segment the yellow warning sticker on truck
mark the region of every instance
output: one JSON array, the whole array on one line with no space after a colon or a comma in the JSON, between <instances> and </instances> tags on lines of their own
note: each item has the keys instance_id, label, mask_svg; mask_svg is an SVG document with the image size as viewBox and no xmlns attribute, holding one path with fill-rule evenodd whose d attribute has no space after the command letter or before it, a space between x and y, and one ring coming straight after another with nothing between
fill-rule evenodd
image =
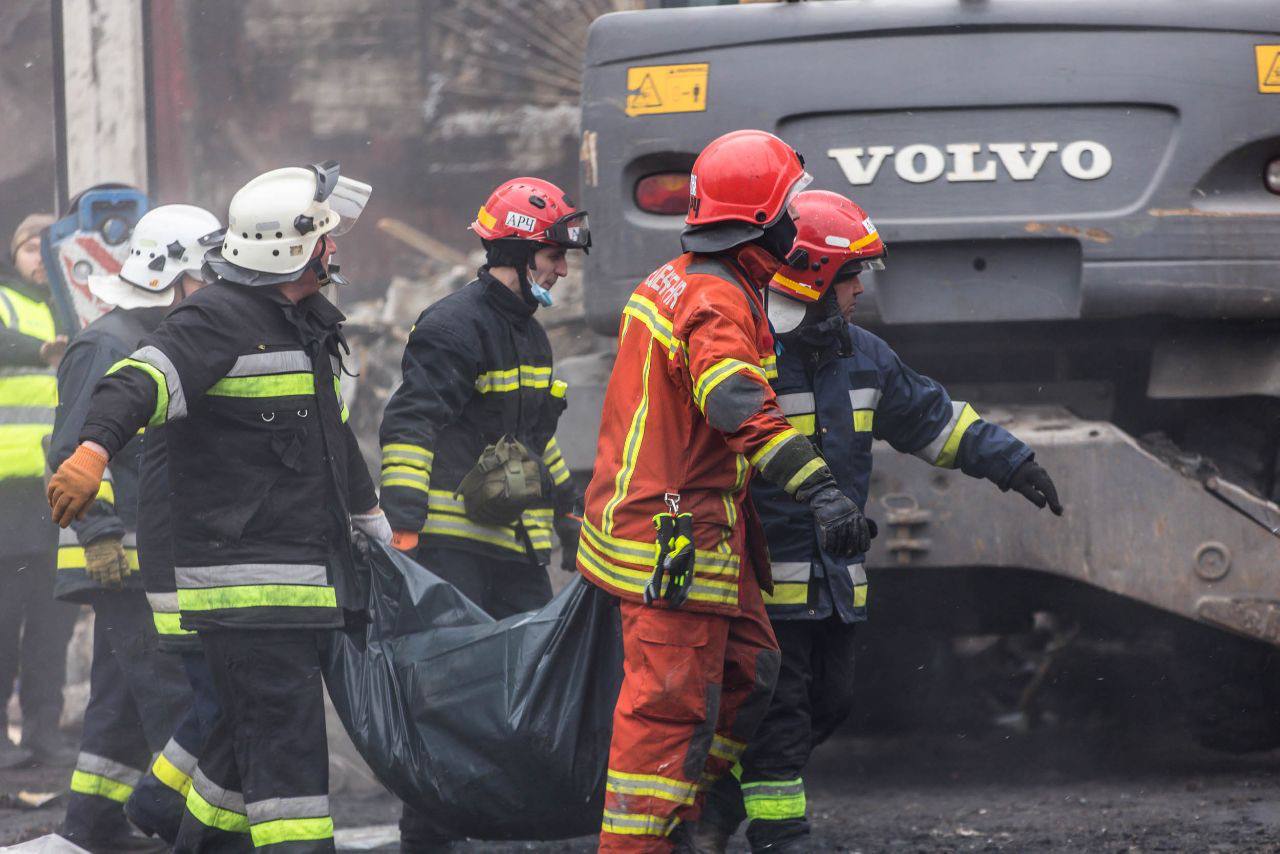
<instances>
[{"instance_id":1,"label":"yellow warning sticker on truck","mask_svg":"<svg viewBox=\"0 0 1280 854\"><path fill-rule=\"evenodd\" d=\"M706 111L709 63L629 67L627 71L627 102L625 112L627 116L636 116Z\"/></svg>"},{"instance_id":2,"label":"yellow warning sticker on truck","mask_svg":"<svg viewBox=\"0 0 1280 854\"><path fill-rule=\"evenodd\" d=\"M1257 67L1259 93L1280 93L1280 45L1256 45L1255 52Z\"/></svg>"}]
</instances>

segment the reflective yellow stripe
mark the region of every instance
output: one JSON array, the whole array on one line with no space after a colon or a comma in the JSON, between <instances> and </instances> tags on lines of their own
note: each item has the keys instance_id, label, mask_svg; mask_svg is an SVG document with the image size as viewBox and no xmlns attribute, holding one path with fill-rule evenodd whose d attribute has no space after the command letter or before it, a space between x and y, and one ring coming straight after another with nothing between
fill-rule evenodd
<instances>
[{"instance_id":1,"label":"reflective yellow stripe","mask_svg":"<svg viewBox=\"0 0 1280 854\"><path fill-rule=\"evenodd\" d=\"M115 495L113 485L111 481L103 480L100 484L95 500L103 501L113 505L115 504Z\"/></svg>"},{"instance_id":2,"label":"reflective yellow stripe","mask_svg":"<svg viewBox=\"0 0 1280 854\"><path fill-rule=\"evenodd\" d=\"M414 466L404 465L388 465L384 463L381 474L381 487L386 488L392 486L401 486L425 492L429 491L429 472Z\"/></svg>"},{"instance_id":3,"label":"reflective yellow stripe","mask_svg":"<svg viewBox=\"0 0 1280 854\"><path fill-rule=\"evenodd\" d=\"M868 593L868 584L854 585L853 592L854 606L860 608L865 607L867 603Z\"/></svg>"},{"instance_id":4,"label":"reflective yellow stripe","mask_svg":"<svg viewBox=\"0 0 1280 854\"><path fill-rule=\"evenodd\" d=\"M429 473L433 467L434 454L432 450L419 446L402 443L388 443L382 447L382 466L395 465L405 465L421 469Z\"/></svg>"},{"instance_id":5,"label":"reflective yellow stripe","mask_svg":"<svg viewBox=\"0 0 1280 854\"><path fill-rule=\"evenodd\" d=\"M56 325L49 304L31 298L12 288L0 284L0 311L4 312L3 325L18 332L48 342L56 336ZM9 309L13 309L14 315L10 315Z\"/></svg>"},{"instance_id":6,"label":"reflective yellow stripe","mask_svg":"<svg viewBox=\"0 0 1280 854\"><path fill-rule=\"evenodd\" d=\"M853 423L855 432L872 432L875 413L875 409L853 410Z\"/></svg>"},{"instance_id":7,"label":"reflective yellow stripe","mask_svg":"<svg viewBox=\"0 0 1280 854\"><path fill-rule=\"evenodd\" d=\"M127 801L134 790L134 786L119 782L100 775L74 769L71 781L70 790L79 794L102 797L122 804Z\"/></svg>"},{"instance_id":8,"label":"reflective yellow stripe","mask_svg":"<svg viewBox=\"0 0 1280 854\"><path fill-rule=\"evenodd\" d=\"M152 380L156 387L156 406L148 422L148 426L155 426L165 423L167 418L169 399L168 385L163 373L160 369L146 362L131 358L126 358L117 362L108 369L105 375L109 376L125 368L131 367L140 370Z\"/></svg>"},{"instance_id":9,"label":"reflective yellow stripe","mask_svg":"<svg viewBox=\"0 0 1280 854\"><path fill-rule=\"evenodd\" d=\"M340 418L343 423L347 422L349 418L349 411L345 401L342 396L339 377L335 376L333 380L335 396L340 407Z\"/></svg>"},{"instance_id":10,"label":"reflective yellow stripe","mask_svg":"<svg viewBox=\"0 0 1280 854\"><path fill-rule=\"evenodd\" d=\"M699 409L705 410L706 399L717 386L729 377L740 372L748 372L765 378L764 371L760 366L736 359L726 358L717 362L701 374L694 386L694 397Z\"/></svg>"},{"instance_id":11,"label":"reflective yellow stripe","mask_svg":"<svg viewBox=\"0 0 1280 854\"><path fill-rule=\"evenodd\" d=\"M761 365L767 379L772 380L778 378L777 361L775 355L770 354L761 357Z\"/></svg>"},{"instance_id":12,"label":"reflective yellow stripe","mask_svg":"<svg viewBox=\"0 0 1280 854\"><path fill-rule=\"evenodd\" d=\"M258 607L299 607L336 608L336 593L333 587L314 585L279 585L252 585L194 589L181 589L177 591L179 606L182 611L203 611Z\"/></svg>"},{"instance_id":13,"label":"reflective yellow stripe","mask_svg":"<svg viewBox=\"0 0 1280 854\"><path fill-rule=\"evenodd\" d=\"M3 415L3 407L46 407L52 409L57 403L57 378L53 373L27 373L6 375L0 372L0 415Z\"/></svg>"},{"instance_id":14,"label":"reflective yellow stripe","mask_svg":"<svg viewBox=\"0 0 1280 854\"><path fill-rule=\"evenodd\" d=\"M589 573L608 585L631 594L641 595L652 573L619 565L608 560L597 551L598 545L585 535L579 544L578 558ZM689 600L718 605L736 605L738 594L736 581L724 581L708 579L699 575L695 560L695 578L689 593Z\"/></svg>"},{"instance_id":15,"label":"reflective yellow stripe","mask_svg":"<svg viewBox=\"0 0 1280 854\"><path fill-rule=\"evenodd\" d=\"M562 454L554 436L548 443L543 455L543 461L552 477L553 483L558 486L570 480L570 473L563 460Z\"/></svg>"},{"instance_id":16,"label":"reflective yellow stripe","mask_svg":"<svg viewBox=\"0 0 1280 854\"><path fill-rule=\"evenodd\" d=\"M253 824L250 828L250 834L254 846L259 848L275 844L290 842L319 840L333 838L333 821L329 816L318 818L278 819L258 824Z\"/></svg>"},{"instance_id":17,"label":"reflective yellow stripe","mask_svg":"<svg viewBox=\"0 0 1280 854\"><path fill-rule=\"evenodd\" d=\"M618 835L641 835L666 836L679 822L679 818L673 817L669 818L639 813L627 813L607 809L603 811L601 828L602 832Z\"/></svg>"},{"instance_id":18,"label":"reflective yellow stripe","mask_svg":"<svg viewBox=\"0 0 1280 854\"><path fill-rule=\"evenodd\" d=\"M642 391L641 398L633 414L623 445L623 459L614 481L614 493L603 509L602 516L602 526L605 533L612 531L614 523L614 513L628 492L638 459L641 446L643 441L649 404L649 380L652 361L653 347L649 346L646 351L642 374Z\"/></svg>"},{"instance_id":19,"label":"reflective yellow stripe","mask_svg":"<svg viewBox=\"0 0 1280 854\"><path fill-rule=\"evenodd\" d=\"M785 276L780 271L772 277L771 283L778 286L782 289L807 298L810 300L816 300L821 297L821 293L813 287L795 281Z\"/></svg>"},{"instance_id":20,"label":"reflective yellow stripe","mask_svg":"<svg viewBox=\"0 0 1280 854\"><path fill-rule=\"evenodd\" d=\"M479 209L477 215L477 219L482 226L487 229L492 229L497 221L495 217L487 211L483 204Z\"/></svg>"},{"instance_id":21,"label":"reflective yellow stripe","mask_svg":"<svg viewBox=\"0 0 1280 854\"><path fill-rule=\"evenodd\" d=\"M746 813L749 820L777 821L803 819L806 811L806 797L802 779L797 778L789 781L762 781L740 784Z\"/></svg>"},{"instance_id":22,"label":"reflective yellow stripe","mask_svg":"<svg viewBox=\"0 0 1280 854\"><path fill-rule=\"evenodd\" d=\"M773 593L762 593L765 605L803 605L808 603L809 582L781 582L775 581Z\"/></svg>"},{"instance_id":23,"label":"reflective yellow stripe","mask_svg":"<svg viewBox=\"0 0 1280 854\"><path fill-rule=\"evenodd\" d=\"M646 298L637 294L633 294L623 311L624 318L633 318L641 322L649 330L651 337L668 350L668 358L673 358L677 352L688 347L676 338L672 321L663 316L655 304Z\"/></svg>"},{"instance_id":24,"label":"reflective yellow stripe","mask_svg":"<svg viewBox=\"0 0 1280 854\"><path fill-rule=\"evenodd\" d=\"M709 755L730 762L736 763L746 748L747 744L714 734Z\"/></svg>"},{"instance_id":25,"label":"reflective yellow stripe","mask_svg":"<svg viewBox=\"0 0 1280 854\"><path fill-rule=\"evenodd\" d=\"M966 403L955 426L952 431L934 465L945 468L953 468L956 464L956 458L961 440L964 434L973 423L980 420L980 416L970 405Z\"/></svg>"},{"instance_id":26,"label":"reflective yellow stripe","mask_svg":"<svg viewBox=\"0 0 1280 854\"><path fill-rule=\"evenodd\" d=\"M629 540L605 534L598 529L588 520L583 520L583 533L596 544L596 548L603 554L616 560L648 566L656 562L657 552L657 543ZM740 565L739 559L736 555L716 552L702 549L695 549L695 558L699 567L705 570L716 570L715 574L731 575L736 578Z\"/></svg>"},{"instance_id":27,"label":"reflective yellow stripe","mask_svg":"<svg viewBox=\"0 0 1280 854\"><path fill-rule=\"evenodd\" d=\"M315 376L310 373L284 373L258 376L233 376L224 377L217 382L207 391L207 395L241 398L266 398L315 395Z\"/></svg>"},{"instance_id":28,"label":"reflective yellow stripe","mask_svg":"<svg viewBox=\"0 0 1280 854\"><path fill-rule=\"evenodd\" d=\"M878 231L872 231L856 241L852 242L848 251L856 251L872 243L880 237Z\"/></svg>"},{"instance_id":29,"label":"reflective yellow stripe","mask_svg":"<svg viewBox=\"0 0 1280 854\"><path fill-rule=\"evenodd\" d=\"M21 478L39 478L45 473L45 455L43 451L43 439L52 433L52 424L45 425L8 425L0 426L0 479Z\"/></svg>"},{"instance_id":30,"label":"reflective yellow stripe","mask_svg":"<svg viewBox=\"0 0 1280 854\"><path fill-rule=\"evenodd\" d=\"M774 436L748 458L754 468L762 468L781 444L795 437L802 437L797 429L789 427Z\"/></svg>"},{"instance_id":31,"label":"reflective yellow stripe","mask_svg":"<svg viewBox=\"0 0 1280 854\"><path fill-rule=\"evenodd\" d=\"M606 790L622 796L636 796L653 797L682 804L693 804L697 791L696 784L676 779L653 775L629 773L608 769L607 776Z\"/></svg>"},{"instance_id":32,"label":"reflective yellow stripe","mask_svg":"<svg viewBox=\"0 0 1280 854\"><path fill-rule=\"evenodd\" d=\"M521 365L516 368L497 371L488 371L481 374L475 380L475 390L482 394L514 391L518 388L550 388L552 368L548 366Z\"/></svg>"},{"instance_id":33,"label":"reflective yellow stripe","mask_svg":"<svg viewBox=\"0 0 1280 854\"><path fill-rule=\"evenodd\" d=\"M57 554L57 569L61 570L86 569L86 561L83 547L76 545L60 545ZM139 570L139 560L136 548L126 546L125 551L128 568L131 573Z\"/></svg>"},{"instance_id":34,"label":"reflective yellow stripe","mask_svg":"<svg viewBox=\"0 0 1280 854\"><path fill-rule=\"evenodd\" d=\"M185 797L191 785L191 778L173 765L161 752L156 758L150 772L166 786Z\"/></svg>"},{"instance_id":35,"label":"reflective yellow stripe","mask_svg":"<svg viewBox=\"0 0 1280 854\"><path fill-rule=\"evenodd\" d=\"M186 808L188 812L205 826L211 827L233 833L244 833L250 831L247 815L221 807L215 807L202 797L194 785L188 789L186 800Z\"/></svg>"},{"instance_id":36,"label":"reflective yellow stripe","mask_svg":"<svg viewBox=\"0 0 1280 854\"><path fill-rule=\"evenodd\" d=\"M801 415L788 415L787 419L798 431L807 436L811 436L815 434L816 430L816 415L812 413Z\"/></svg>"},{"instance_id":37,"label":"reflective yellow stripe","mask_svg":"<svg viewBox=\"0 0 1280 854\"><path fill-rule=\"evenodd\" d=\"M800 487L809 476L826 466L825 460L820 457L815 457L799 469L787 482L782 489L789 494L794 494L796 490Z\"/></svg>"},{"instance_id":38,"label":"reflective yellow stripe","mask_svg":"<svg viewBox=\"0 0 1280 854\"><path fill-rule=\"evenodd\" d=\"M159 635L178 636L195 635L196 631L181 629L180 620L180 615L176 613L153 612L153 621Z\"/></svg>"}]
</instances>

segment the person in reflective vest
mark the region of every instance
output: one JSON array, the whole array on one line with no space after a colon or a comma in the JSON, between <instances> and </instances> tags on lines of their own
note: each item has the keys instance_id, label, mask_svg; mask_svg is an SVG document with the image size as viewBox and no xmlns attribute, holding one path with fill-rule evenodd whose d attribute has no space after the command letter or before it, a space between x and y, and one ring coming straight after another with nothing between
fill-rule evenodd
<instances>
[{"instance_id":1,"label":"person in reflective vest","mask_svg":"<svg viewBox=\"0 0 1280 854\"><path fill-rule=\"evenodd\" d=\"M569 251L590 249L587 211L578 210L560 187L542 179L522 177L503 182L484 202L470 228L483 243L487 260L471 283L428 307L417 319L404 350L401 383L387 405L381 427L382 464L380 501L395 532L394 544L454 586L495 619L537 609L551 599L551 583L546 571L554 529L562 547L561 568L573 570L578 535L573 484L553 433L566 406L566 384L554 377L552 345L534 313L553 305L552 288L569 271ZM504 516L471 500L469 485L486 477L477 468L500 453L528 457L514 485L526 487L526 499L512 502ZM406 852L438 849L448 841L427 816L406 806L401 824L401 848Z\"/></svg>"},{"instance_id":2,"label":"person in reflective vest","mask_svg":"<svg viewBox=\"0 0 1280 854\"><path fill-rule=\"evenodd\" d=\"M344 624L344 611L363 612L367 605L356 569L352 527L388 544L392 537L350 427L341 394L343 316L319 292L327 284L340 282L334 237L349 228L367 201L371 187L342 176L337 162L267 171L241 188L231 199L226 235L208 254L201 275L211 283L178 305L130 356L115 365L94 389L78 447L50 480L49 498L54 520L65 527L84 513L96 495L105 466L143 427L164 424L172 499L171 527L180 625L198 632L218 696L219 714L198 758L174 850L193 851L254 846L258 850L301 852L334 850L320 657L329 631Z\"/></svg>"},{"instance_id":3,"label":"person in reflective vest","mask_svg":"<svg viewBox=\"0 0 1280 854\"><path fill-rule=\"evenodd\" d=\"M782 345L772 386L788 420L826 458L841 490L859 506L866 506L872 463L872 439L880 439L935 466L986 479L1060 515L1062 510L1054 485L1028 446L997 425L984 421L969 403L952 400L942 386L908 368L883 340L850 322L862 286L858 277L863 271L883 269L887 250L873 222L857 204L835 193L809 190L795 198L797 237L789 256L770 282L768 314ZM752 501L763 523L772 565L774 590L763 597L783 655L777 686L764 719L734 772L712 788L695 835L699 851L722 851L742 819L748 820L747 837L753 851L809 851L810 845L802 771L813 749L847 718L853 702L854 625L866 619L868 591L862 553L834 554L816 539L812 515L773 484L759 479L751 487Z\"/></svg>"},{"instance_id":4,"label":"person in reflective vest","mask_svg":"<svg viewBox=\"0 0 1280 854\"><path fill-rule=\"evenodd\" d=\"M762 533L746 498L753 471L814 512L819 537L834 554L853 555L867 548L870 530L858 506L838 490L832 471L805 437L787 422L768 380L775 374L774 345L760 295L788 253L795 235L789 204L810 179L799 154L779 138L763 131L743 129L713 140L692 166L690 206L681 240L684 253L656 270L636 288L623 311L617 356L607 388L593 476L587 490L578 564L582 576L619 599L625 663L623 683L615 709L600 838L601 851L670 851L698 813L705 788L735 765L764 714L777 672L778 652L760 594L772 589Z\"/></svg>"},{"instance_id":5,"label":"person in reflective vest","mask_svg":"<svg viewBox=\"0 0 1280 854\"><path fill-rule=\"evenodd\" d=\"M57 394L54 371L66 347L66 336L59 334L50 305L51 295L40 252L41 232L55 221L51 215L34 214L23 220L13 235L9 255L12 266L0 265L0 768L14 767L32 761L69 763L76 754L57 729L63 706L66 652L78 609L52 599L57 540L43 497L44 445L52 430ZM22 748L9 742L5 709L17 678L21 678Z\"/></svg>"},{"instance_id":6,"label":"person in reflective vest","mask_svg":"<svg viewBox=\"0 0 1280 854\"><path fill-rule=\"evenodd\" d=\"M90 694L61 836L91 851L137 847L128 822L174 843L181 822L186 796L203 736L198 726L179 726L193 716L191 691L179 658L162 651L144 590L138 534L146 508L140 505L141 460L153 434L150 430L131 439L114 456L96 496L83 517L61 532L54 596L65 601L89 604L95 612ZM76 334L58 368L59 404L49 456L50 467L56 468L76 450L95 384L112 366L138 349L141 339L156 329L171 305L204 285L199 274L210 238L217 237L221 227L213 213L188 205L166 205L148 211L131 233L129 253L118 275L90 277L90 291L113 309ZM172 564L170 542L148 544L166 566Z\"/></svg>"}]
</instances>

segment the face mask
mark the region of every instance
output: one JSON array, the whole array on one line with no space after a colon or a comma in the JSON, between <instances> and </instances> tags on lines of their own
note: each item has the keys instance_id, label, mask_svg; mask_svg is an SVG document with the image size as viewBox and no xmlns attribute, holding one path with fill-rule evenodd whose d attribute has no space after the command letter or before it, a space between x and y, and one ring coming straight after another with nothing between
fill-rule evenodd
<instances>
[{"instance_id":1,"label":"face mask","mask_svg":"<svg viewBox=\"0 0 1280 854\"><path fill-rule=\"evenodd\" d=\"M536 302L543 307L550 308L555 304L551 292L539 284L527 273L525 277L531 295ZM532 255L529 264L529 273L535 272L536 268Z\"/></svg>"}]
</instances>

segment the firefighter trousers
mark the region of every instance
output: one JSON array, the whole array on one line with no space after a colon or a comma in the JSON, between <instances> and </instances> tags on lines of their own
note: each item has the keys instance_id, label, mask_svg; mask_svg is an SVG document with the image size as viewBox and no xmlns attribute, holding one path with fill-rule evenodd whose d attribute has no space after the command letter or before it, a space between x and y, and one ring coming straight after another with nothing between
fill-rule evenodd
<instances>
[{"instance_id":1,"label":"firefighter trousers","mask_svg":"<svg viewBox=\"0 0 1280 854\"><path fill-rule=\"evenodd\" d=\"M166 787L138 787L125 804L125 814L129 821L149 835L158 836L171 845L175 843L185 808L185 802L201 750L210 732L217 713L217 700L208 666L202 652L188 652L179 654L168 653L172 658L180 659L192 697L191 705L169 741L153 761L150 773ZM177 797L176 811L168 805Z\"/></svg>"},{"instance_id":2,"label":"firefighter trousers","mask_svg":"<svg viewBox=\"0 0 1280 854\"><path fill-rule=\"evenodd\" d=\"M190 756L170 739L191 704L191 694L178 659L160 650L145 595L140 591L105 591L94 594L91 601L95 616L89 699L85 714L80 750L72 776L62 836L91 851L108 846L131 832L124 807L127 800L135 803L132 812L150 829L162 827L176 828L183 811L183 789L191 767Z\"/></svg>"},{"instance_id":3,"label":"firefighter trousers","mask_svg":"<svg viewBox=\"0 0 1280 854\"><path fill-rule=\"evenodd\" d=\"M237 629L199 632L218 702L218 714L200 755L186 801L186 810L174 849L178 852L223 852L255 850L293 854L334 851L333 828L328 799L328 759L320 650L330 630Z\"/></svg>"},{"instance_id":4,"label":"firefighter trousers","mask_svg":"<svg viewBox=\"0 0 1280 854\"><path fill-rule=\"evenodd\" d=\"M426 546L418 550L415 559L430 571L456 588L494 619L501 619L516 614L536 610L549 602L552 596L550 581L544 568L528 560L502 560L463 550L444 547ZM400 822L401 840L400 850L404 854L427 854L448 849L453 834L435 824L430 815L405 804Z\"/></svg>"},{"instance_id":5,"label":"firefighter trousers","mask_svg":"<svg viewBox=\"0 0 1280 854\"><path fill-rule=\"evenodd\" d=\"M832 734L852 713L856 624L846 624L837 618L822 620L778 620L773 625L781 651L781 665L774 693L766 715L734 773L721 778L710 790L700 820L732 834L744 818L748 820L747 839L753 851L809 850L809 830L802 773L814 748Z\"/></svg>"},{"instance_id":6,"label":"firefighter trousers","mask_svg":"<svg viewBox=\"0 0 1280 854\"><path fill-rule=\"evenodd\" d=\"M696 821L705 789L737 763L766 711L778 671L779 653L753 573L744 570L741 595L742 613L736 617L651 607L623 599L620 606L624 651L624 677L615 709L599 850L665 852L675 847L668 835L682 822Z\"/></svg>"}]
</instances>

